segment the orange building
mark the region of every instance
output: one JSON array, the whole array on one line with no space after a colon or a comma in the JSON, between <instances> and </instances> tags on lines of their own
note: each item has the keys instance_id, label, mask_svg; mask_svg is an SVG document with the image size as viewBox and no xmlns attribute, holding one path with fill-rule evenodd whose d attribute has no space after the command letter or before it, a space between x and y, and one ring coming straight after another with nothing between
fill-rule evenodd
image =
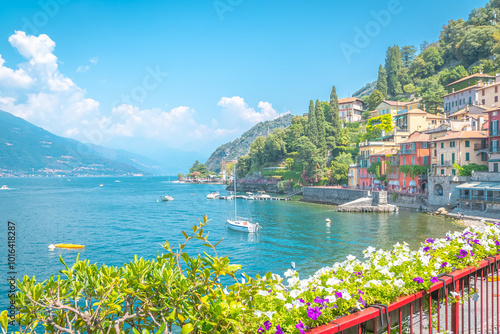
<instances>
[{"instance_id":1,"label":"orange building","mask_svg":"<svg viewBox=\"0 0 500 334\"><path fill-rule=\"evenodd\" d=\"M371 164L377 162L381 162L380 171L380 175L384 175L389 174L391 166L391 158L397 154L398 149L392 148L391 149L387 149L383 151L370 155L370 160ZM376 175L369 174L370 178L374 187L385 187L382 181L376 180Z\"/></svg>"},{"instance_id":2,"label":"orange building","mask_svg":"<svg viewBox=\"0 0 500 334\"><path fill-rule=\"evenodd\" d=\"M430 135L419 131L414 131L408 139L400 143L400 149L398 154L399 158L399 170L402 166L411 165L430 166L431 162L430 160L431 150L431 139ZM425 191L427 188L427 175L412 175L398 171L398 181L392 183L393 188L397 188L414 192L415 191Z\"/></svg>"}]
</instances>

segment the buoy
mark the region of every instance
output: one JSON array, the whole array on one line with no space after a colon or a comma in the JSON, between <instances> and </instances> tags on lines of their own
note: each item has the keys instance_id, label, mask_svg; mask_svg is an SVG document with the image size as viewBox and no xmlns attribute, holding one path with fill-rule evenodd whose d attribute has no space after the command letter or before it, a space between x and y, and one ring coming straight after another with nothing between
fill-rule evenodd
<instances>
[{"instance_id":1,"label":"buoy","mask_svg":"<svg viewBox=\"0 0 500 334\"><path fill-rule=\"evenodd\" d=\"M50 244L48 247L49 251L53 251L56 247L54 244Z\"/></svg>"},{"instance_id":2,"label":"buoy","mask_svg":"<svg viewBox=\"0 0 500 334\"><path fill-rule=\"evenodd\" d=\"M331 223L331 221L328 217L326 220L326 223Z\"/></svg>"}]
</instances>

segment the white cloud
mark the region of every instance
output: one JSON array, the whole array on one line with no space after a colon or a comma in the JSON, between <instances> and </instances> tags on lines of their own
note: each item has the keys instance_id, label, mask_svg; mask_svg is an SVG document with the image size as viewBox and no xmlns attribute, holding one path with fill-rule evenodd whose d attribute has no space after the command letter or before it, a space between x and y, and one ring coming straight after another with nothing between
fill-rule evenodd
<instances>
[{"instance_id":1,"label":"white cloud","mask_svg":"<svg viewBox=\"0 0 500 334\"><path fill-rule=\"evenodd\" d=\"M273 108L271 103L260 101L257 108L261 109L260 113L253 108L249 107L242 97L235 96L230 98L228 97L222 97L218 104L218 105L224 109L223 111L227 117L234 119L236 115L236 117L240 119L249 123L255 124L260 122L274 119L278 117L279 115Z\"/></svg>"},{"instance_id":2,"label":"white cloud","mask_svg":"<svg viewBox=\"0 0 500 334\"><path fill-rule=\"evenodd\" d=\"M80 73L81 72L86 72L91 68L87 65L81 65L77 68L76 72Z\"/></svg>"},{"instance_id":3,"label":"white cloud","mask_svg":"<svg viewBox=\"0 0 500 334\"><path fill-rule=\"evenodd\" d=\"M197 121L197 112L186 105L168 109L160 108L145 109L129 104L122 104L107 112L101 112L99 102L87 96L87 92L59 71L58 65L59 61L54 52L56 44L47 35L27 36L23 31L17 31L9 39L10 44L27 60L18 65L17 70L5 66L5 60L0 56L0 109L21 117L56 134L100 145L122 138L136 137L149 139L153 142L162 142L173 148L201 151L205 147L212 147L221 141L231 139L248 129L249 125L279 117L271 103L260 101L257 107L259 110L249 107L242 97L222 97L217 106L222 108L220 116L209 121L208 126ZM98 63L98 56L89 60L89 64L78 67L77 72L85 72Z\"/></svg>"}]
</instances>

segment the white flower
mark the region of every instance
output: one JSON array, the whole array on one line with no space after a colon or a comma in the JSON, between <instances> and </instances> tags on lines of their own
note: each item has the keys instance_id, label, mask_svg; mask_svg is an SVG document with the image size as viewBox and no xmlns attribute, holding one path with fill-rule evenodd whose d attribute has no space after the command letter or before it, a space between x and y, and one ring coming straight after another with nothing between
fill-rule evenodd
<instances>
[{"instance_id":1,"label":"white flower","mask_svg":"<svg viewBox=\"0 0 500 334\"><path fill-rule=\"evenodd\" d=\"M376 251L376 248L369 246L365 251L365 252L370 253L372 253Z\"/></svg>"},{"instance_id":2,"label":"white flower","mask_svg":"<svg viewBox=\"0 0 500 334\"><path fill-rule=\"evenodd\" d=\"M346 258L348 259L346 260L353 261L357 258L356 257L352 255L348 255Z\"/></svg>"},{"instance_id":3,"label":"white flower","mask_svg":"<svg viewBox=\"0 0 500 334\"><path fill-rule=\"evenodd\" d=\"M295 271L291 269L288 269L284 274L285 277L290 277L294 275L295 273Z\"/></svg>"},{"instance_id":4,"label":"white flower","mask_svg":"<svg viewBox=\"0 0 500 334\"><path fill-rule=\"evenodd\" d=\"M293 305L291 303L287 303L284 305L287 310L291 310L289 309L293 308Z\"/></svg>"},{"instance_id":5,"label":"white flower","mask_svg":"<svg viewBox=\"0 0 500 334\"><path fill-rule=\"evenodd\" d=\"M301 307L305 305L305 303L304 303L299 300L294 300L292 303L295 308Z\"/></svg>"},{"instance_id":6,"label":"white flower","mask_svg":"<svg viewBox=\"0 0 500 334\"><path fill-rule=\"evenodd\" d=\"M299 281L299 278L295 276L288 279L288 286L293 287L291 286L295 286Z\"/></svg>"},{"instance_id":7,"label":"white flower","mask_svg":"<svg viewBox=\"0 0 500 334\"><path fill-rule=\"evenodd\" d=\"M229 292L226 287L225 289L224 287L223 291L226 296L227 294L228 296Z\"/></svg>"},{"instance_id":8,"label":"white flower","mask_svg":"<svg viewBox=\"0 0 500 334\"><path fill-rule=\"evenodd\" d=\"M341 283L341 280L335 277L331 277L333 278L328 279L326 283L327 285L332 286L337 285Z\"/></svg>"},{"instance_id":9,"label":"white flower","mask_svg":"<svg viewBox=\"0 0 500 334\"><path fill-rule=\"evenodd\" d=\"M326 288L325 291L329 293L331 293L336 290L332 289L334 288L328 287L330 288Z\"/></svg>"},{"instance_id":10,"label":"white flower","mask_svg":"<svg viewBox=\"0 0 500 334\"><path fill-rule=\"evenodd\" d=\"M329 303L333 303L337 300L336 296L332 295L330 296L328 296L325 298L329 300Z\"/></svg>"},{"instance_id":11,"label":"white flower","mask_svg":"<svg viewBox=\"0 0 500 334\"><path fill-rule=\"evenodd\" d=\"M258 294L261 296L267 296L270 294L268 293L270 292L261 290L257 292L259 293Z\"/></svg>"},{"instance_id":12,"label":"white flower","mask_svg":"<svg viewBox=\"0 0 500 334\"><path fill-rule=\"evenodd\" d=\"M282 294L281 292L277 294L276 297L278 299L284 301L286 301L286 299L283 294L283 292Z\"/></svg>"},{"instance_id":13,"label":"white flower","mask_svg":"<svg viewBox=\"0 0 500 334\"><path fill-rule=\"evenodd\" d=\"M254 314L259 318L262 316L263 312L258 310L257 310L253 312L255 313Z\"/></svg>"},{"instance_id":14,"label":"white flower","mask_svg":"<svg viewBox=\"0 0 500 334\"><path fill-rule=\"evenodd\" d=\"M272 319L272 317L274 313L275 313L277 312L266 311L268 312L263 312L263 314L267 316L271 321Z\"/></svg>"},{"instance_id":15,"label":"white flower","mask_svg":"<svg viewBox=\"0 0 500 334\"><path fill-rule=\"evenodd\" d=\"M405 282L401 279L400 278L394 281L394 285L398 287L399 288L401 288L405 286Z\"/></svg>"},{"instance_id":16,"label":"white flower","mask_svg":"<svg viewBox=\"0 0 500 334\"><path fill-rule=\"evenodd\" d=\"M290 292L290 296L295 299L296 298L303 292L299 290L293 290Z\"/></svg>"},{"instance_id":17,"label":"white flower","mask_svg":"<svg viewBox=\"0 0 500 334\"><path fill-rule=\"evenodd\" d=\"M284 290L283 286L282 286L278 284L277 283L274 287L275 289L279 291L283 291Z\"/></svg>"}]
</instances>

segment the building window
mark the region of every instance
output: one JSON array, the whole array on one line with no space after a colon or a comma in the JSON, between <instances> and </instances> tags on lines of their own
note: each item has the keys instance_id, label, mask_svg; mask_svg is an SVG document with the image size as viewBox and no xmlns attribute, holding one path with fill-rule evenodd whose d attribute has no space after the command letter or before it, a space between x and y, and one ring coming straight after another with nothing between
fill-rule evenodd
<instances>
[{"instance_id":1,"label":"building window","mask_svg":"<svg viewBox=\"0 0 500 334\"><path fill-rule=\"evenodd\" d=\"M443 169L441 169L441 175L444 175L445 174L445 170Z\"/></svg>"},{"instance_id":2,"label":"building window","mask_svg":"<svg viewBox=\"0 0 500 334\"><path fill-rule=\"evenodd\" d=\"M454 169L452 169L452 175L455 176L456 174L456 170Z\"/></svg>"},{"instance_id":3,"label":"building window","mask_svg":"<svg viewBox=\"0 0 500 334\"><path fill-rule=\"evenodd\" d=\"M466 161L470 161L470 153L466 153Z\"/></svg>"},{"instance_id":4,"label":"building window","mask_svg":"<svg viewBox=\"0 0 500 334\"><path fill-rule=\"evenodd\" d=\"M493 172L498 172L499 171L498 164L499 163L494 163L493 166Z\"/></svg>"},{"instance_id":5,"label":"building window","mask_svg":"<svg viewBox=\"0 0 500 334\"><path fill-rule=\"evenodd\" d=\"M406 180L403 180L403 187L406 188Z\"/></svg>"},{"instance_id":6,"label":"building window","mask_svg":"<svg viewBox=\"0 0 500 334\"><path fill-rule=\"evenodd\" d=\"M423 159L423 165L428 165L428 156L424 156Z\"/></svg>"},{"instance_id":7,"label":"building window","mask_svg":"<svg viewBox=\"0 0 500 334\"><path fill-rule=\"evenodd\" d=\"M470 141L465 141L465 147L468 147L466 148L470 147Z\"/></svg>"},{"instance_id":8,"label":"building window","mask_svg":"<svg viewBox=\"0 0 500 334\"><path fill-rule=\"evenodd\" d=\"M377 161L380 162L380 158L377 158Z\"/></svg>"},{"instance_id":9,"label":"building window","mask_svg":"<svg viewBox=\"0 0 500 334\"><path fill-rule=\"evenodd\" d=\"M444 154L441 154L441 165L444 165Z\"/></svg>"},{"instance_id":10,"label":"building window","mask_svg":"<svg viewBox=\"0 0 500 334\"><path fill-rule=\"evenodd\" d=\"M499 102L498 101L498 96L495 96L495 103Z\"/></svg>"},{"instance_id":11,"label":"building window","mask_svg":"<svg viewBox=\"0 0 500 334\"><path fill-rule=\"evenodd\" d=\"M412 165L415 165L415 156L412 156Z\"/></svg>"},{"instance_id":12,"label":"building window","mask_svg":"<svg viewBox=\"0 0 500 334\"><path fill-rule=\"evenodd\" d=\"M441 142L441 148L444 148L444 142Z\"/></svg>"},{"instance_id":13,"label":"building window","mask_svg":"<svg viewBox=\"0 0 500 334\"><path fill-rule=\"evenodd\" d=\"M405 166L406 164L406 159L404 156L403 159L402 165Z\"/></svg>"},{"instance_id":14,"label":"building window","mask_svg":"<svg viewBox=\"0 0 500 334\"><path fill-rule=\"evenodd\" d=\"M454 164L455 162L455 153L452 153L452 162L450 163Z\"/></svg>"},{"instance_id":15,"label":"building window","mask_svg":"<svg viewBox=\"0 0 500 334\"><path fill-rule=\"evenodd\" d=\"M429 144L428 142L425 142L421 143L421 148L428 148L429 147L428 143Z\"/></svg>"},{"instance_id":16,"label":"building window","mask_svg":"<svg viewBox=\"0 0 500 334\"><path fill-rule=\"evenodd\" d=\"M455 147L455 142L454 141L450 141L449 145L451 149L452 148Z\"/></svg>"},{"instance_id":17,"label":"building window","mask_svg":"<svg viewBox=\"0 0 500 334\"><path fill-rule=\"evenodd\" d=\"M485 105L485 99L482 99L482 105ZM483 90L483 92L484 92L484 91Z\"/></svg>"},{"instance_id":18,"label":"building window","mask_svg":"<svg viewBox=\"0 0 500 334\"><path fill-rule=\"evenodd\" d=\"M488 161L488 154L484 152L482 152L481 155L481 161Z\"/></svg>"}]
</instances>

